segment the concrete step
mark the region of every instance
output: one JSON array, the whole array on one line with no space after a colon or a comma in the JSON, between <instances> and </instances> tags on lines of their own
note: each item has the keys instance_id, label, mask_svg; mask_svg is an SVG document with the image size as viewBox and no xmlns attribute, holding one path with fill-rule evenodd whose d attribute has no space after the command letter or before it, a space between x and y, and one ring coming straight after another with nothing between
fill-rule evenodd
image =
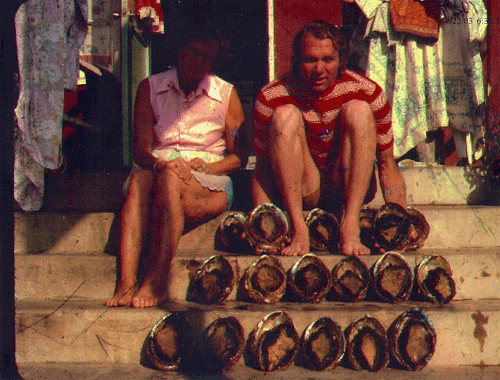
<instances>
[{"instance_id":1,"label":"concrete step","mask_svg":"<svg viewBox=\"0 0 500 380\"><path fill-rule=\"evenodd\" d=\"M486 173L484 169L476 167L465 167L432 165L421 167L412 167L400 168L406 184L407 190L407 200L410 205L427 205L431 204L454 205L496 205L500 204L500 199L496 191L489 182L486 177ZM373 204L383 204L380 188Z\"/></svg>"},{"instance_id":2,"label":"concrete step","mask_svg":"<svg viewBox=\"0 0 500 380\"><path fill-rule=\"evenodd\" d=\"M113 295L116 275L116 257L102 254L90 255L55 255L42 254L38 255L15 255L16 273L16 298L37 300L54 299L62 300L69 299L104 299ZM455 300L500 298L500 248L480 249L471 248L467 249L422 249L416 252L408 252L406 256L411 267L416 267L426 255L442 255L446 257L453 271L457 292ZM231 255L218 251L208 249L203 251L180 251L173 261L168 293L169 298L173 300L185 300L189 281L189 264L193 260L201 263L213 254L225 254L233 269L236 279L236 284L228 299L232 301L236 299L238 281L245 270L257 257L249 255ZM342 257L338 255L320 255L326 266L331 269ZM295 257L280 257L283 267L287 270L299 259ZM363 262L369 267L381 256L378 255L362 257Z\"/></svg>"},{"instance_id":3,"label":"concrete step","mask_svg":"<svg viewBox=\"0 0 500 380\"><path fill-rule=\"evenodd\" d=\"M413 307L420 307L433 323L437 336L436 351L427 368L432 369L447 366L499 366L498 344L500 337L500 299L477 301L453 301L448 305L440 306L423 303L412 303L393 305L382 305L378 303L322 303L314 305L292 303L273 305L251 304L230 302L217 306L203 306L186 302L171 303L161 308L142 309L126 308L107 308L98 301L18 301L16 322L17 356L18 363L40 363L45 362L68 363L116 363L139 364L141 348L148 333L157 320L170 311L183 311L196 329L200 331L218 318L230 315L238 319L244 329L246 337L264 316L278 310L285 311L290 315L299 334L313 321L321 317L331 317L344 329L353 321L366 314L376 317L386 329L402 313ZM288 378L285 370L282 378Z\"/></svg>"},{"instance_id":4,"label":"concrete step","mask_svg":"<svg viewBox=\"0 0 500 380\"><path fill-rule=\"evenodd\" d=\"M107 173L79 173L69 174L54 172L48 172L45 179L45 190L44 195L43 210L83 210L87 211L92 210L119 210L124 199L122 191L122 185L128 175L128 171L124 171Z\"/></svg>"},{"instance_id":5,"label":"concrete step","mask_svg":"<svg viewBox=\"0 0 500 380\"><path fill-rule=\"evenodd\" d=\"M400 169L407 185L408 201L412 205L435 204L461 205L472 204L500 204L500 197L497 191L492 188L483 169L474 167L438 166L426 166L422 167L404 167ZM46 188L43 209L45 211L91 210L95 211L110 210L118 210L123 202L122 185L128 173L124 170L120 172L106 173L80 173L72 174L48 173L46 177ZM250 182L251 170L241 170L232 175L235 182L235 204L245 207ZM373 204L381 204L380 188Z\"/></svg>"},{"instance_id":6,"label":"concrete step","mask_svg":"<svg viewBox=\"0 0 500 380\"><path fill-rule=\"evenodd\" d=\"M428 254L444 254L452 266L457 287L457 295L451 304L442 307L426 303L409 302L397 305L370 302L347 304L325 301L317 305L286 303L259 305L236 302L236 287L223 305L205 307L184 301L188 284L188 265L191 260L203 261L213 254L221 253L214 250L214 233L223 216L192 229L183 236L173 265L169 295L174 301L165 307L142 310L130 308L110 309L102 306L103 299L113 294L118 246L118 210L123 199L120 192L124 173L96 176L78 176L49 183L43 213L16 213L15 234L18 361L27 378L57 378L54 373L45 377L36 369L48 362L56 362L54 371L69 378L82 378L91 363L111 363L112 367L102 366L94 378L106 378L104 372L115 378L127 378L123 373L132 374L129 365L138 366L142 344L153 324L169 310L185 310L194 324L201 328L220 316L233 315L241 321L247 334L264 315L276 310L284 310L290 313L300 334L308 323L322 316L331 316L344 328L352 321L367 313L377 317L386 328L401 313L414 306L421 306L434 323L438 336L438 347L430 365L420 373L428 378L446 378L451 365L452 378L458 379L465 372L468 379L483 375L498 378L498 372L480 369L492 365L500 365L498 353L500 306L500 268L498 264L500 252L500 207L471 206L467 204L498 204L497 200L489 198L491 192L477 168L461 168L426 167L402 170L408 187L408 202L423 212L432 227L424 249L406 255L411 265L416 265ZM278 374L263 374L248 368L241 361L226 378L275 378L323 378L319 374L296 367ZM247 255L227 255L238 279L256 257ZM417 379L416 374L391 370L372 375L396 378ZM341 257L336 255L327 255L322 257L330 269ZM349 379L360 375L344 368L335 371ZM58 363L74 363L69 371L58 371ZM283 257L283 265L287 269L298 259ZM362 258L369 267L379 256ZM248 187L240 184L238 195L245 196ZM380 193L371 205L376 207L382 203ZM148 372L144 378L158 377L157 372ZM144 372L137 371L133 378L140 378ZM181 374L164 378L183 378ZM460 366L468 366L461 372L456 369ZM246 172L242 182L249 180Z\"/></svg>"},{"instance_id":7,"label":"concrete step","mask_svg":"<svg viewBox=\"0 0 500 380\"><path fill-rule=\"evenodd\" d=\"M119 219L118 214L113 212L67 213L15 213L15 254L36 254L41 253L56 254L93 254L101 252L114 252L118 251L119 233ZM430 226L430 233L425 243L425 248L483 248L500 247L500 206L469 206L423 205L415 208L424 214ZM213 249L215 232L225 214L192 229L184 234L179 245L179 250L203 251Z\"/></svg>"},{"instance_id":8,"label":"concrete step","mask_svg":"<svg viewBox=\"0 0 500 380\"><path fill-rule=\"evenodd\" d=\"M284 371L265 373L239 364L220 375L210 375L196 376L175 372L162 372L143 367L138 364L116 364L88 363L84 364L74 363L21 363L19 370L25 380L72 380L76 379L83 380L112 380L121 379L126 380L130 379L139 380L163 379L178 380L190 379L221 380L239 380L243 379L264 380L273 380L294 379L301 380L322 379L357 380L366 374L340 367L332 371L316 372L298 367L292 367ZM416 372L388 369L365 375L372 380L444 380L448 379L459 380L497 380L500 376L500 367L461 366L457 367L445 366L443 367L427 367L420 371Z\"/></svg>"}]
</instances>

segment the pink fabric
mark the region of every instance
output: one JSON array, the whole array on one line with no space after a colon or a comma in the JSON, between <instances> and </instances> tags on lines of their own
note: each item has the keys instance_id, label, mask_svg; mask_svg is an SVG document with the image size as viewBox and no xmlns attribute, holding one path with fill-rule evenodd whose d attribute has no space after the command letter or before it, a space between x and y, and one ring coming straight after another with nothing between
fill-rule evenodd
<instances>
[{"instance_id":1,"label":"pink fabric","mask_svg":"<svg viewBox=\"0 0 500 380\"><path fill-rule=\"evenodd\" d=\"M210 74L202 80L197 89L187 97L179 88L176 68L149 77L151 103L156 121L154 128L154 149L173 149L179 151L201 151L213 153L222 156L226 148L225 131L225 119L232 85L214 75Z\"/></svg>"}]
</instances>

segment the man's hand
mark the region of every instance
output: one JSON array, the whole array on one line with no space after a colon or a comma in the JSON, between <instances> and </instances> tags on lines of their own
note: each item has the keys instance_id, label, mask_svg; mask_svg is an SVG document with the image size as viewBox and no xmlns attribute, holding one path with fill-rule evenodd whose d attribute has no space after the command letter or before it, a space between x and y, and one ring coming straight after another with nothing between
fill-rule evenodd
<instances>
[{"instance_id":1,"label":"man's hand","mask_svg":"<svg viewBox=\"0 0 500 380\"><path fill-rule=\"evenodd\" d=\"M418 233L416 229L412 223L409 228L409 237L413 240L414 240L418 237ZM376 241L374 241L373 246L377 249L380 254L384 254L388 252L385 248L381 247ZM394 249L390 251L397 252L401 254L402 254L406 251L407 247L405 246L399 249Z\"/></svg>"},{"instance_id":2,"label":"man's hand","mask_svg":"<svg viewBox=\"0 0 500 380\"><path fill-rule=\"evenodd\" d=\"M377 163L378 167L380 184L385 202L388 203L396 203L406 209L407 205L406 196L406 185L404 179L395 162L393 151L393 146L379 152L378 151Z\"/></svg>"}]
</instances>

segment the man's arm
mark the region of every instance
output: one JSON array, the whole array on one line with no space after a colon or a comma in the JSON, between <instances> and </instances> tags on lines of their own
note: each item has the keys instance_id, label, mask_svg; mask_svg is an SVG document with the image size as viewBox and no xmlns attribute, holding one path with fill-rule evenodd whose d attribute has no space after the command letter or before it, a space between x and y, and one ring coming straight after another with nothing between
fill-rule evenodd
<instances>
[{"instance_id":1,"label":"man's arm","mask_svg":"<svg viewBox=\"0 0 500 380\"><path fill-rule=\"evenodd\" d=\"M407 205L406 196L406 185L403 177L396 165L392 145L384 150L377 150L377 161L380 183L380 184L384 199L386 203L390 202L399 204L406 209Z\"/></svg>"}]
</instances>

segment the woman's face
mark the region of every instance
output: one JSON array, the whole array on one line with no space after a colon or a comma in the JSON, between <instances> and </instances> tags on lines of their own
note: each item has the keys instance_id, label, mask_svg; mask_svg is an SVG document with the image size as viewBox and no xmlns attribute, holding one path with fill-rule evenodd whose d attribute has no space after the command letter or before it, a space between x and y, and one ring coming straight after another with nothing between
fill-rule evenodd
<instances>
[{"instance_id":1,"label":"woman's face","mask_svg":"<svg viewBox=\"0 0 500 380\"><path fill-rule=\"evenodd\" d=\"M189 42L181 48L178 59L178 70L179 76L183 81L191 83L200 81L212 68L218 49L218 42L211 40L206 42Z\"/></svg>"}]
</instances>

